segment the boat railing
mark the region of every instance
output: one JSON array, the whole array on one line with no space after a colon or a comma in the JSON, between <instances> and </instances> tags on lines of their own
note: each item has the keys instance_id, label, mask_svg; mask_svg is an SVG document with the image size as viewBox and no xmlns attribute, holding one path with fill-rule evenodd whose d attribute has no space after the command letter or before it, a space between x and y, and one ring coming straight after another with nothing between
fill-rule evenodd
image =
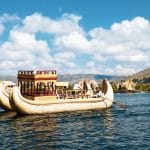
<instances>
[{"instance_id":1,"label":"boat railing","mask_svg":"<svg viewBox=\"0 0 150 150\"><path fill-rule=\"evenodd\" d=\"M56 92L58 97L60 98L64 98L62 99L66 98L68 99L81 98L88 98L91 96L87 94L87 90L80 90L82 89L78 90L70 90L58 89L60 90L56 90L58 91Z\"/></svg>"},{"instance_id":2,"label":"boat railing","mask_svg":"<svg viewBox=\"0 0 150 150\"><path fill-rule=\"evenodd\" d=\"M35 96L33 97L40 96L47 96L56 95L56 91L54 89L53 91L47 90L43 90L39 91L35 90L31 91L32 90L25 90L20 93L24 96Z\"/></svg>"},{"instance_id":3,"label":"boat railing","mask_svg":"<svg viewBox=\"0 0 150 150\"><path fill-rule=\"evenodd\" d=\"M40 70L36 71L37 70L27 71L23 70L19 70L18 73L18 75L31 75L44 74L56 74L56 70L43 70L45 71Z\"/></svg>"}]
</instances>

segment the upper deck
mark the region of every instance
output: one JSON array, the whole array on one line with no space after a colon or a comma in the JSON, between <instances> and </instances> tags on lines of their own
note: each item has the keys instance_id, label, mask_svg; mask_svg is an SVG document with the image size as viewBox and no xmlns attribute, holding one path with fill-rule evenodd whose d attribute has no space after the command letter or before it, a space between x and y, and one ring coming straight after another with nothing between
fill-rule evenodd
<instances>
[{"instance_id":1,"label":"upper deck","mask_svg":"<svg viewBox=\"0 0 150 150\"><path fill-rule=\"evenodd\" d=\"M56 70L51 70L37 71L33 70L35 71L31 71L19 70L18 73L18 79L24 79L39 80L57 80L57 77Z\"/></svg>"},{"instance_id":2,"label":"upper deck","mask_svg":"<svg viewBox=\"0 0 150 150\"><path fill-rule=\"evenodd\" d=\"M21 89L21 94L26 97L30 99L48 99L55 98L56 96L56 83L57 77L56 70L52 70L36 71L31 71L19 70L18 73L18 85L20 85Z\"/></svg>"}]
</instances>

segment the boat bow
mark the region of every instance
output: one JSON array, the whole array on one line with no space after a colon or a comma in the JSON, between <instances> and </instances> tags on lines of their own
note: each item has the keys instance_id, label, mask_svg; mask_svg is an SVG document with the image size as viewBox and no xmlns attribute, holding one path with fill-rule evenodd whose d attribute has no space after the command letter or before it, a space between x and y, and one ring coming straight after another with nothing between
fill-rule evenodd
<instances>
[{"instance_id":1,"label":"boat bow","mask_svg":"<svg viewBox=\"0 0 150 150\"><path fill-rule=\"evenodd\" d=\"M8 110L13 110L12 106L11 106L9 98L11 93L12 93L12 86L16 85L15 84L14 82L10 81L4 81L0 83L0 105L3 109Z\"/></svg>"}]
</instances>

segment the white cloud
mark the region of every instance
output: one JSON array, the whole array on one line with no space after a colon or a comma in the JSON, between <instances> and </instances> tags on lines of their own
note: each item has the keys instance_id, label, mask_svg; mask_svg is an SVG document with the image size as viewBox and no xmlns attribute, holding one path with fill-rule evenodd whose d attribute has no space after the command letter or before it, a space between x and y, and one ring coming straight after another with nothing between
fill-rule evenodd
<instances>
[{"instance_id":1,"label":"white cloud","mask_svg":"<svg viewBox=\"0 0 150 150\"><path fill-rule=\"evenodd\" d=\"M4 31L4 27L2 23L0 23L0 36Z\"/></svg>"},{"instance_id":2,"label":"white cloud","mask_svg":"<svg viewBox=\"0 0 150 150\"><path fill-rule=\"evenodd\" d=\"M136 17L131 20L124 20L119 23L114 23L109 29L105 29L101 27L94 28L87 32L83 30L82 26L80 25L80 21L82 17L77 15L71 14L63 14L60 18L54 19L41 15L43 14L35 13L33 15L27 16L21 20L18 16L14 15L9 15L5 14L0 17L0 35L4 32L5 28L4 23L7 23L9 21L16 21L20 20L21 24L15 24L10 31L9 36L9 40L4 42L0 46L0 51L1 55L0 59L1 63L0 68L1 72L7 72L10 70L15 71L19 69L46 69L50 67L55 68L59 70L59 72L72 73L96 73L107 74L128 75L147 67L150 65L150 21L142 17ZM51 38L49 40L48 38L43 40L42 36L37 35L37 33L43 33L41 34Z\"/></svg>"},{"instance_id":3,"label":"white cloud","mask_svg":"<svg viewBox=\"0 0 150 150\"><path fill-rule=\"evenodd\" d=\"M136 73L137 70L134 68L130 66L126 66L118 65L112 68L110 68L110 67L105 69L105 73L103 74L117 75L121 75L122 76L127 75L125 76L131 75L135 73Z\"/></svg>"},{"instance_id":4,"label":"white cloud","mask_svg":"<svg viewBox=\"0 0 150 150\"><path fill-rule=\"evenodd\" d=\"M95 59L100 61L104 61L108 59L110 59L113 61L127 62L129 61L134 63L138 63L142 61L143 60L148 63L149 57L148 55L147 57L147 52L142 52L145 51L149 51L150 47L150 26L149 21L141 17L137 17L130 21L128 20L123 21L120 23L114 23L109 30L107 30L101 27L93 29L87 33L83 34L79 32L72 32L68 34L61 36L57 36L56 40L55 38L55 43L60 49L65 50L63 49L68 49L72 51L76 51L77 53L90 54L94 55ZM89 37L91 38L87 38L87 36Z\"/></svg>"},{"instance_id":5,"label":"white cloud","mask_svg":"<svg viewBox=\"0 0 150 150\"><path fill-rule=\"evenodd\" d=\"M140 35L147 32L148 31L149 33L150 26L149 21L141 17L137 17L131 20L132 21L127 20L123 21L120 23L115 23L111 26L111 30L119 35L121 35L125 38L123 39L127 38L128 40L129 36L132 36L129 38L141 38L141 36L136 36L139 35Z\"/></svg>"},{"instance_id":6,"label":"white cloud","mask_svg":"<svg viewBox=\"0 0 150 150\"><path fill-rule=\"evenodd\" d=\"M0 66L0 68L2 71L3 72L8 71L4 68L8 67L12 69L14 71L22 68L23 69L30 68L28 69L43 68L48 68L50 63L52 62L52 58L49 54L50 49L46 41L38 40L36 40L35 35L19 31L17 31L11 30L10 33L10 38L9 36L10 41L3 43L0 48L1 57L0 59L3 64L3 65Z\"/></svg>"},{"instance_id":7,"label":"white cloud","mask_svg":"<svg viewBox=\"0 0 150 150\"><path fill-rule=\"evenodd\" d=\"M61 67L63 67L61 68L65 67L63 68L68 67L65 71L66 73L67 69L68 69L72 68L70 69L76 68L76 64L75 66L74 60L76 56L74 53L70 52L62 52L64 53L59 52L61 53L56 53L54 57L54 61L56 64L57 67L58 65L61 70L60 66Z\"/></svg>"},{"instance_id":8,"label":"white cloud","mask_svg":"<svg viewBox=\"0 0 150 150\"><path fill-rule=\"evenodd\" d=\"M55 56L55 61L60 62L65 62L69 60L71 60L75 58L75 54L71 52L65 52L63 53L56 53Z\"/></svg>"},{"instance_id":9,"label":"white cloud","mask_svg":"<svg viewBox=\"0 0 150 150\"><path fill-rule=\"evenodd\" d=\"M93 61L91 61L87 63L86 66L87 67L94 67L95 66L95 62Z\"/></svg>"},{"instance_id":10,"label":"white cloud","mask_svg":"<svg viewBox=\"0 0 150 150\"><path fill-rule=\"evenodd\" d=\"M95 53L93 56L93 60L100 62L106 62L108 58L105 56L103 56L100 54Z\"/></svg>"},{"instance_id":11,"label":"white cloud","mask_svg":"<svg viewBox=\"0 0 150 150\"><path fill-rule=\"evenodd\" d=\"M56 40L55 45L59 47L60 46L64 48L73 50L73 51L88 53L88 52L90 49L90 43L81 33L75 32L70 32L72 33L62 36L57 37L59 36L57 36Z\"/></svg>"},{"instance_id":12,"label":"white cloud","mask_svg":"<svg viewBox=\"0 0 150 150\"><path fill-rule=\"evenodd\" d=\"M20 21L20 18L16 15L11 15L6 13L1 16L0 17L0 22L4 22L3 23L7 22Z\"/></svg>"},{"instance_id":13,"label":"white cloud","mask_svg":"<svg viewBox=\"0 0 150 150\"><path fill-rule=\"evenodd\" d=\"M129 64L129 62L134 64L144 62L145 64L149 63L150 57L148 51L150 51L150 25L149 21L141 17L137 17L130 21L128 20L123 21L120 23L114 23L109 30L104 29L100 27L101 28L96 28L91 30L89 33L92 39L96 41L93 45L93 49L95 47L97 50L97 57L100 56L100 61L102 57L110 59L113 61L118 61Z\"/></svg>"},{"instance_id":14,"label":"white cloud","mask_svg":"<svg viewBox=\"0 0 150 150\"><path fill-rule=\"evenodd\" d=\"M66 34L75 31L79 32L83 32L81 26L80 28L79 24L78 24L81 19L81 17L73 14L65 14L59 19L55 20L48 17L42 16L44 15L37 13L35 13L30 16L27 16L23 21L23 27L20 29L26 32L33 33L39 32L55 34Z\"/></svg>"},{"instance_id":15,"label":"white cloud","mask_svg":"<svg viewBox=\"0 0 150 150\"><path fill-rule=\"evenodd\" d=\"M138 62L142 62L140 63L144 62L148 62L150 59L150 57L146 55L141 52L137 53L139 54L135 54L130 56L131 55L125 56L126 55L122 56L124 55L114 57L116 58L116 60L123 61L127 62L125 61L129 60L127 61L131 63L132 61L133 63Z\"/></svg>"},{"instance_id":16,"label":"white cloud","mask_svg":"<svg viewBox=\"0 0 150 150\"><path fill-rule=\"evenodd\" d=\"M5 25L3 24L10 22L15 22L20 21L20 18L19 17L15 15L3 14L4 15L0 16L0 36L4 31L5 29Z\"/></svg>"}]
</instances>

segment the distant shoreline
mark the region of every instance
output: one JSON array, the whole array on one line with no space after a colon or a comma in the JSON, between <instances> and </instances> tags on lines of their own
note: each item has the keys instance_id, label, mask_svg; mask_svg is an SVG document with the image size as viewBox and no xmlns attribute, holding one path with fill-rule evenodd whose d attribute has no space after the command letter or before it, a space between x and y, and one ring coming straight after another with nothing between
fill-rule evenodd
<instances>
[{"instance_id":1,"label":"distant shoreline","mask_svg":"<svg viewBox=\"0 0 150 150\"><path fill-rule=\"evenodd\" d=\"M130 94L135 93L150 93L149 91L114 91L114 93L132 93Z\"/></svg>"}]
</instances>

